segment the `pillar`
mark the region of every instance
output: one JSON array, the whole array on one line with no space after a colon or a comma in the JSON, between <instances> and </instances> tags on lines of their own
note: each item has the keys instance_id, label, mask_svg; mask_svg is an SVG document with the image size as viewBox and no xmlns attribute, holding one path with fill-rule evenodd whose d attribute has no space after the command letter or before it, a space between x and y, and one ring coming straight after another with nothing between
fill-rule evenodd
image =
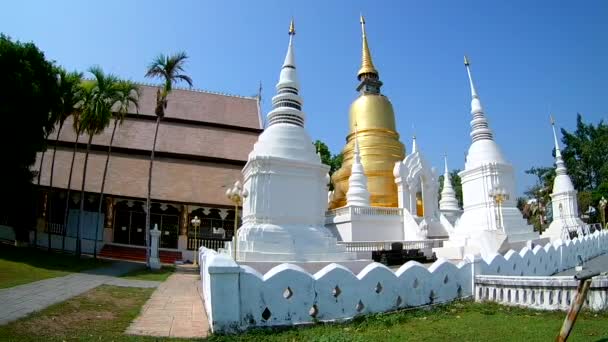
<instances>
[{"instance_id":1,"label":"pillar","mask_svg":"<svg viewBox=\"0 0 608 342\"><path fill-rule=\"evenodd\" d=\"M159 257L159 239L161 232L158 228L158 224L154 224L154 229L150 230L151 243L150 262L150 269L157 270L161 268L161 263Z\"/></svg>"},{"instance_id":2,"label":"pillar","mask_svg":"<svg viewBox=\"0 0 608 342\"><path fill-rule=\"evenodd\" d=\"M185 256L190 255L187 249L188 232L189 220L189 210L188 205L182 205L180 209L180 226L179 224L180 229L178 239L178 250L180 250L185 259L190 259Z\"/></svg>"},{"instance_id":3,"label":"pillar","mask_svg":"<svg viewBox=\"0 0 608 342\"><path fill-rule=\"evenodd\" d=\"M104 227L103 242L113 242L113 229L114 213L114 209L115 199L109 196L105 197L105 206L106 206L104 222Z\"/></svg>"}]
</instances>

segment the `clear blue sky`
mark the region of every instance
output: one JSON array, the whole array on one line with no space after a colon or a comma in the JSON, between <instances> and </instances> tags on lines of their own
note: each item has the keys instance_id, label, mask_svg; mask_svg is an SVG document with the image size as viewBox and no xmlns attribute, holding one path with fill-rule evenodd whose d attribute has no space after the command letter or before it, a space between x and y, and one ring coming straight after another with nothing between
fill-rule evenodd
<instances>
[{"instance_id":1,"label":"clear blue sky","mask_svg":"<svg viewBox=\"0 0 608 342\"><path fill-rule=\"evenodd\" d=\"M296 17L296 55L307 117L307 128L313 139L324 140L335 154L342 148L347 130L348 105L356 98L356 73L360 64L361 39L358 18L360 11L366 16L369 41L375 64L384 83L383 91L393 103L402 140L410 151L412 133L416 133L419 145L429 161L441 170L444 151L448 154L451 168L464 168L464 154L469 146L470 96L462 54L469 55L480 96L496 138L507 158L515 166L519 193L534 181L522 171L532 166L552 165L552 138L547 116L551 110L560 126L570 130L575 126L575 113L583 112L584 120L595 123L608 117L608 2L604 1L305 1L130 1L120 0L88 1L4 1L0 15L0 31L22 41L33 41L52 59L69 69L83 70L97 63L106 70L136 81L144 81L145 66L158 54L185 50L190 57L188 71L194 80L195 88L250 96L256 94L259 81L263 83L264 115L268 110L288 40L287 31L290 17Z\"/></svg>"}]
</instances>

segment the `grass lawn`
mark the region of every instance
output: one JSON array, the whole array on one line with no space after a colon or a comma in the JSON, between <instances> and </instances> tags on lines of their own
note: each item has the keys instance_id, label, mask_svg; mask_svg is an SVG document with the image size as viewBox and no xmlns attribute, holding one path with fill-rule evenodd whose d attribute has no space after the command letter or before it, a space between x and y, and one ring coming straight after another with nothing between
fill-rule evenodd
<instances>
[{"instance_id":1,"label":"grass lawn","mask_svg":"<svg viewBox=\"0 0 608 342\"><path fill-rule=\"evenodd\" d=\"M175 270L175 266L164 266L159 270L152 270L145 268L135 270L126 274L120 277L130 279L142 280L161 281L165 281Z\"/></svg>"},{"instance_id":2,"label":"grass lawn","mask_svg":"<svg viewBox=\"0 0 608 342\"><path fill-rule=\"evenodd\" d=\"M131 322L138 314L141 307L155 289L129 288L103 285L64 302L51 306L46 309L19 320L0 327L0 341L68 341L72 340L87 341L155 341L158 339L127 336L122 334Z\"/></svg>"},{"instance_id":3,"label":"grass lawn","mask_svg":"<svg viewBox=\"0 0 608 342\"><path fill-rule=\"evenodd\" d=\"M244 334L227 336L215 335L208 337L209 341L399 341L553 341L559 330L565 316L564 312L542 312L501 306L494 304L481 304L470 302L459 302L430 309L421 309L360 317L347 324L319 324L307 327L284 329L260 329ZM148 337L130 336L123 333L154 289L127 288L108 286L102 286L95 289L0 328L0 341L67 341L71 340L88 341L149 341L174 340ZM608 313L582 312L569 341L608 341Z\"/></svg>"},{"instance_id":4,"label":"grass lawn","mask_svg":"<svg viewBox=\"0 0 608 342\"><path fill-rule=\"evenodd\" d=\"M96 260L86 256L79 259L72 255L55 252L48 253L44 250L24 247L16 247L9 245L0 243L0 288L5 288L49 278L63 276L69 273L82 271L99 267L108 264L108 261Z\"/></svg>"},{"instance_id":5,"label":"grass lawn","mask_svg":"<svg viewBox=\"0 0 608 342\"><path fill-rule=\"evenodd\" d=\"M544 312L500 306L496 304L482 304L470 302L459 302L453 304L435 307L429 310L423 309L387 314L379 314L356 318L353 322L342 325L336 324L322 324L298 329L272 330L259 330L236 336L210 336L210 341L358 341L553 341L558 334L566 314L562 312ZM599 313L583 312L579 317L571 335L569 341L608 341L608 313Z\"/></svg>"}]
</instances>

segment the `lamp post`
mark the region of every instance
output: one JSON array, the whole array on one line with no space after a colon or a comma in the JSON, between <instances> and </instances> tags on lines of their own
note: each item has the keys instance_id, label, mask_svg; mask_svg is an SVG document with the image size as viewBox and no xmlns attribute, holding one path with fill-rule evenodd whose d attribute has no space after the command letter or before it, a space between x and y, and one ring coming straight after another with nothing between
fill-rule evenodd
<instances>
[{"instance_id":1,"label":"lamp post","mask_svg":"<svg viewBox=\"0 0 608 342\"><path fill-rule=\"evenodd\" d=\"M509 199L509 195L505 189L501 187L496 187L492 189L491 189L489 193L489 196L493 199L496 204L498 208L497 222L498 226L504 230L504 225L502 215L502 203L507 200Z\"/></svg>"},{"instance_id":2,"label":"lamp post","mask_svg":"<svg viewBox=\"0 0 608 342\"><path fill-rule=\"evenodd\" d=\"M238 238L237 234L238 230L238 206L242 205L243 199L248 196L248 190L244 189L240 181L236 181L234 185L226 191L226 195L230 201L234 203L235 207L234 228L233 232L234 242L233 248L234 252L234 259L236 262L237 258Z\"/></svg>"},{"instance_id":3,"label":"lamp post","mask_svg":"<svg viewBox=\"0 0 608 342\"><path fill-rule=\"evenodd\" d=\"M194 247L195 252L194 265L198 265L198 251L199 245L198 240L199 242L198 235L198 230L202 221L196 215L191 221L192 226L193 224L195 236L194 242L195 244L195 249Z\"/></svg>"}]
</instances>

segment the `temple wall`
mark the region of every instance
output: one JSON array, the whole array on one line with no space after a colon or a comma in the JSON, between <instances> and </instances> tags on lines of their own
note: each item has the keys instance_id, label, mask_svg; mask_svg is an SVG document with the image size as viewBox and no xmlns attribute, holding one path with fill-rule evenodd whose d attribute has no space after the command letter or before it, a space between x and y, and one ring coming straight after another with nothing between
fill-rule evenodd
<instances>
[{"instance_id":1,"label":"temple wall","mask_svg":"<svg viewBox=\"0 0 608 342\"><path fill-rule=\"evenodd\" d=\"M247 266L239 266L228 256L204 248L200 248L201 287L210 326L213 332L234 332L254 327L265 327L315 323L319 321L339 321L349 319L359 315L392 311L406 308L446 302L474 296L477 290L474 285L476 276L509 276L521 279L536 276L544 277L575 266L579 255L585 260L608 252L608 230L570 241L550 243L543 247L525 248L518 252L510 251L503 256L498 254L487 258L469 256L457 265L445 260L439 260L428 268L416 262L407 262L395 272L380 264L370 264L356 275L345 267L337 264L330 264L313 275L290 263L278 265L263 275Z\"/></svg>"}]
</instances>

